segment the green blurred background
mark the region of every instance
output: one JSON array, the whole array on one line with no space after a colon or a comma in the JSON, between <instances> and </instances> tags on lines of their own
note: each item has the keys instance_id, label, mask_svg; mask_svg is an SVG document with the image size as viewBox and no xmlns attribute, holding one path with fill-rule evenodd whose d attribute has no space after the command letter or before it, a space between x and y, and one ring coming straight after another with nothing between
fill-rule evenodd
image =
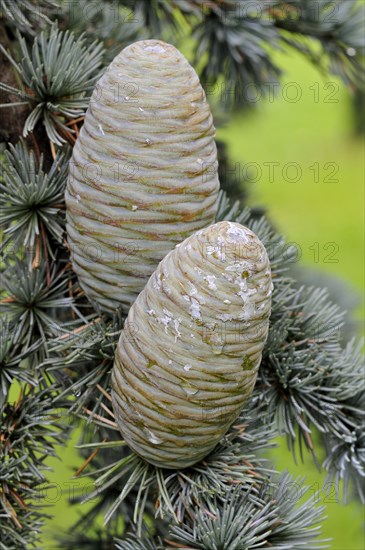
<instances>
[{"instance_id":1,"label":"green blurred background","mask_svg":"<svg viewBox=\"0 0 365 550\"><path fill-rule=\"evenodd\" d=\"M362 295L364 278L364 146L362 138L354 134L354 116L351 97L342 84L333 77L327 80L321 76L315 68L297 54L281 56L278 61L285 69L284 88L275 99L260 101L256 110L235 115L226 126L217 131L218 138L227 142L231 163L240 173L249 175L249 205L264 205L277 227L289 241L295 243L302 256L299 264L312 267L322 273L340 278L348 283L343 292L348 295L338 298L345 301L349 298L357 304L354 316L358 322L357 330L361 332L364 307ZM333 550L361 550L365 549L363 507L355 500L346 506L337 502L334 496L320 491L326 476L316 470L309 456L303 464L295 465L292 456L286 449L285 440L278 439L278 448L270 453L278 470L288 470L295 476L305 476L310 495L316 492L319 504L325 505L327 518L323 525L324 536L334 539L328 546ZM49 459L48 464L55 470L49 475L54 487L47 491L47 502L54 505L49 510L55 517L48 523L44 543L46 549L56 548L54 534L67 531L87 505L72 508L67 501L68 497L85 483L71 478L82 462L73 447L77 441L76 432L67 449L60 452L60 459Z\"/></svg>"}]
</instances>

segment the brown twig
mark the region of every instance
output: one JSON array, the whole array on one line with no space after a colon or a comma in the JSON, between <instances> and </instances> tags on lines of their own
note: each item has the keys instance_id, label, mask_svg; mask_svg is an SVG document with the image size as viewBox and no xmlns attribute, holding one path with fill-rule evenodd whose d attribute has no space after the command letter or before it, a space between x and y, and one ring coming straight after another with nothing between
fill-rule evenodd
<instances>
[{"instance_id":1,"label":"brown twig","mask_svg":"<svg viewBox=\"0 0 365 550\"><path fill-rule=\"evenodd\" d=\"M111 398L110 394L107 393L105 389L100 386L98 383L96 386L103 395L111 402L112 402L112 398Z\"/></svg>"},{"instance_id":2,"label":"brown twig","mask_svg":"<svg viewBox=\"0 0 365 550\"><path fill-rule=\"evenodd\" d=\"M51 154L54 161L56 158L56 153L54 144L50 139L49 142L50 144Z\"/></svg>"},{"instance_id":3,"label":"brown twig","mask_svg":"<svg viewBox=\"0 0 365 550\"><path fill-rule=\"evenodd\" d=\"M74 129L76 136L77 139L79 136L79 130L77 124L73 124L72 127Z\"/></svg>"},{"instance_id":4,"label":"brown twig","mask_svg":"<svg viewBox=\"0 0 365 550\"><path fill-rule=\"evenodd\" d=\"M74 143L75 145L76 139L71 132L66 131L64 128L60 127L59 130L60 134L62 134L69 142L73 147Z\"/></svg>"},{"instance_id":5,"label":"brown twig","mask_svg":"<svg viewBox=\"0 0 365 550\"><path fill-rule=\"evenodd\" d=\"M49 288L51 284L50 268L49 261L47 245L46 236L44 226L42 220L40 223L41 231L43 246L44 253L46 264L46 271L47 287Z\"/></svg>"},{"instance_id":6,"label":"brown twig","mask_svg":"<svg viewBox=\"0 0 365 550\"><path fill-rule=\"evenodd\" d=\"M81 467L77 470L74 477L77 477L81 475L81 474L87 466L93 459L99 451L100 449L101 448L96 448L89 456L85 461ZM106 442L106 439L104 439L103 442Z\"/></svg>"},{"instance_id":7,"label":"brown twig","mask_svg":"<svg viewBox=\"0 0 365 550\"><path fill-rule=\"evenodd\" d=\"M10 303L15 301L14 297L10 296L6 298L5 298L0 301L0 303Z\"/></svg>"},{"instance_id":8,"label":"brown twig","mask_svg":"<svg viewBox=\"0 0 365 550\"><path fill-rule=\"evenodd\" d=\"M5 496L3 493L2 499L6 508L10 514L10 515L16 526L20 529L22 529L22 526L17 517L17 515L14 509L9 501Z\"/></svg>"},{"instance_id":9,"label":"brown twig","mask_svg":"<svg viewBox=\"0 0 365 550\"><path fill-rule=\"evenodd\" d=\"M101 422L109 425L113 427L113 428L117 428L117 424L114 422L99 415L88 409L84 407L83 408L84 412L95 418Z\"/></svg>"},{"instance_id":10,"label":"brown twig","mask_svg":"<svg viewBox=\"0 0 365 550\"><path fill-rule=\"evenodd\" d=\"M38 234L36 237L35 256L32 263L32 269L36 269L39 268L40 264L40 248L41 250L40 241L40 237Z\"/></svg>"},{"instance_id":11,"label":"brown twig","mask_svg":"<svg viewBox=\"0 0 365 550\"><path fill-rule=\"evenodd\" d=\"M86 325L83 325L77 328L72 331L65 334L59 337L58 340L62 340L67 338L71 336L79 333L93 324L100 320L100 317L97 318Z\"/></svg>"},{"instance_id":12,"label":"brown twig","mask_svg":"<svg viewBox=\"0 0 365 550\"><path fill-rule=\"evenodd\" d=\"M181 546L181 544L167 539L164 539L164 542L169 545L177 548L191 550L195 550L191 547L187 546Z\"/></svg>"},{"instance_id":13,"label":"brown twig","mask_svg":"<svg viewBox=\"0 0 365 550\"><path fill-rule=\"evenodd\" d=\"M67 126L71 126L78 123L79 122L84 121L85 116L80 116L79 118L72 120L68 121L65 125Z\"/></svg>"},{"instance_id":14,"label":"brown twig","mask_svg":"<svg viewBox=\"0 0 365 550\"><path fill-rule=\"evenodd\" d=\"M34 134L32 131L30 134L30 137L34 146L35 153L38 161L40 160L41 156L40 148L39 147Z\"/></svg>"},{"instance_id":15,"label":"brown twig","mask_svg":"<svg viewBox=\"0 0 365 550\"><path fill-rule=\"evenodd\" d=\"M70 252L70 247L66 239L64 239L63 242L64 247L65 247L69 254Z\"/></svg>"},{"instance_id":16,"label":"brown twig","mask_svg":"<svg viewBox=\"0 0 365 550\"><path fill-rule=\"evenodd\" d=\"M22 498L11 488L10 487L10 492L12 495L17 501L21 507L22 508L26 510L28 509L28 507Z\"/></svg>"},{"instance_id":17,"label":"brown twig","mask_svg":"<svg viewBox=\"0 0 365 550\"><path fill-rule=\"evenodd\" d=\"M115 419L115 415L114 414L105 404L101 402L100 405L113 419Z\"/></svg>"},{"instance_id":18,"label":"brown twig","mask_svg":"<svg viewBox=\"0 0 365 550\"><path fill-rule=\"evenodd\" d=\"M313 441L311 435L307 431L303 430L302 431L304 437L308 446L311 451L314 451L314 446Z\"/></svg>"}]
</instances>

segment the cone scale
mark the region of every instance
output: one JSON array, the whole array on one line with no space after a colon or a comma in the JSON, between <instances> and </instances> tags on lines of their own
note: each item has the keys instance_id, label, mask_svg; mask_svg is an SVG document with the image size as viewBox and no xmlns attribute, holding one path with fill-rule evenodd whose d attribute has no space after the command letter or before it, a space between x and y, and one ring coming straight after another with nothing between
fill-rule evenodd
<instances>
[{"instance_id":1,"label":"cone scale","mask_svg":"<svg viewBox=\"0 0 365 550\"><path fill-rule=\"evenodd\" d=\"M237 223L221 222L197 232L179 245L164 258L131 308L118 344L112 374L112 400L118 426L127 444L139 455L156 466L175 469L190 466L205 457L215 446L237 417L244 403L253 390L264 344L267 338L272 288L270 265L264 246L253 232Z\"/></svg>"},{"instance_id":2,"label":"cone scale","mask_svg":"<svg viewBox=\"0 0 365 550\"><path fill-rule=\"evenodd\" d=\"M214 222L217 210L218 182L215 134L211 112L197 75L182 54L173 46L157 40L149 40L134 43L123 50L113 61L97 84L92 96L82 129L74 147L66 193L68 243L70 247L73 268L86 295L103 309L112 313L120 305L127 311L162 258L177 244L197 230Z\"/></svg>"}]
</instances>

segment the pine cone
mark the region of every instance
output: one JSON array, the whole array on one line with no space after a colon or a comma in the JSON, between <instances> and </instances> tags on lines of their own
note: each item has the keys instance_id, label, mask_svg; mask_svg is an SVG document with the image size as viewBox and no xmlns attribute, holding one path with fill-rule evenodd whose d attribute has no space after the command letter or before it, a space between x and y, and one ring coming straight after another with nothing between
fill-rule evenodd
<instances>
[{"instance_id":1,"label":"pine cone","mask_svg":"<svg viewBox=\"0 0 365 550\"><path fill-rule=\"evenodd\" d=\"M195 231L212 223L215 219L219 186L212 116L197 74L180 52L171 45L155 40L147 40L135 43L125 49L116 57L97 84L92 96L82 129L74 147L66 193L68 242L70 246L73 267L86 294L105 310L114 312L118 305L123 304L126 311L142 289L159 262L175 245Z\"/></svg>"},{"instance_id":2,"label":"pine cone","mask_svg":"<svg viewBox=\"0 0 365 550\"><path fill-rule=\"evenodd\" d=\"M243 404L253 390L264 344L267 338L272 288L270 265L264 246L253 232L237 223L221 222L195 233L179 245L164 258L131 308L117 347L112 376L112 398L117 423L126 442L134 451L156 466L171 468L186 467L205 457L219 441L239 414Z\"/></svg>"}]
</instances>

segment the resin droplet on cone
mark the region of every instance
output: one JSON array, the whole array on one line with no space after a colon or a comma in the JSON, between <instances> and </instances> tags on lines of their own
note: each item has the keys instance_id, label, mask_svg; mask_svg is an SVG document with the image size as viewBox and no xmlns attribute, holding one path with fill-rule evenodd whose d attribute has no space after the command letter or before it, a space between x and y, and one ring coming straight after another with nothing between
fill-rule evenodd
<instances>
[{"instance_id":1,"label":"resin droplet on cone","mask_svg":"<svg viewBox=\"0 0 365 550\"><path fill-rule=\"evenodd\" d=\"M118 426L127 444L146 460L160 467L184 468L207 456L237 417L245 401L253 390L264 344L267 338L272 288L270 265L264 246L253 232L237 223L221 222L197 232L179 245L164 258L131 308L118 344L112 375L112 399Z\"/></svg>"},{"instance_id":2,"label":"resin droplet on cone","mask_svg":"<svg viewBox=\"0 0 365 550\"><path fill-rule=\"evenodd\" d=\"M92 96L82 129L74 147L66 193L68 239L73 267L86 294L104 309L112 312L121 304L127 310L161 260L175 245L195 231L214 222L216 213L219 187L214 127L210 109L196 73L181 53L171 45L155 40L136 42L123 50L113 61L97 84Z\"/></svg>"}]
</instances>

